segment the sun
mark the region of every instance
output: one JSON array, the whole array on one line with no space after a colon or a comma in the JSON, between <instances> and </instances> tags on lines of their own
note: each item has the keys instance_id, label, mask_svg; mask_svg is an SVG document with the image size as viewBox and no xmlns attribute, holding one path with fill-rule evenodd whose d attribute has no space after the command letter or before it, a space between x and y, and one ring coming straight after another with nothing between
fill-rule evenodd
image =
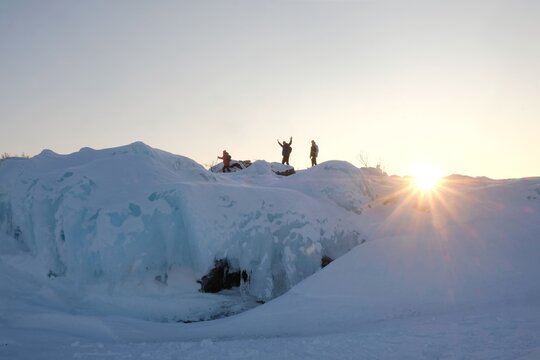
<instances>
[{"instance_id":1,"label":"sun","mask_svg":"<svg viewBox=\"0 0 540 360\"><path fill-rule=\"evenodd\" d=\"M434 166L430 164L422 164L415 167L414 172L414 183L417 188L423 191L430 191L436 187L440 180L442 175L440 170Z\"/></svg>"}]
</instances>

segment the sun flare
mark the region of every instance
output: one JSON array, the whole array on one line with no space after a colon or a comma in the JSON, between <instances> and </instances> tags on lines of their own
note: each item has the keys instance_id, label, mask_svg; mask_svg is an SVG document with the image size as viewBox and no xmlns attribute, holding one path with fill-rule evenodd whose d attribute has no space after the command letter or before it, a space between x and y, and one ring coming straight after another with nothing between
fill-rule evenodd
<instances>
[{"instance_id":1,"label":"sun flare","mask_svg":"<svg viewBox=\"0 0 540 360\"><path fill-rule=\"evenodd\" d=\"M414 173L414 178L415 186L419 189L423 191L429 191L435 188L439 182L442 176L441 171L435 167L429 164L423 164L416 167Z\"/></svg>"}]
</instances>

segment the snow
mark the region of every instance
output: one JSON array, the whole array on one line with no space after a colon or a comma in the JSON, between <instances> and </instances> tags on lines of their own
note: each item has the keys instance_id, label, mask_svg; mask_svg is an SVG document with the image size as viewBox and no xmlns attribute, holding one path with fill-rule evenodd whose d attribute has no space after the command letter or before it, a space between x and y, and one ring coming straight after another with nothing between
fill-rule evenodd
<instances>
[{"instance_id":1,"label":"snow","mask_svg":"<svg viewBox=\"0 0 540 360\"><path fill-rule=\"evenodd\" d=\"M451 176L433 193L423 193L411 188L411 179L387 176L373 169L360 169L342 161L330 161L284 178L274 172L280 165L258 160L245 170L224 174L210 172L188 158L163 152L139 142L122 147L102 150L84 149L71 155L59 155L47 149L34 158L0 161L0 358L19 359L95 358L224 359L258 358L413 359L466 358L534 359L540 357L540 282L536 281L540 268L540 178L500 180ZM216 294L200 293L196 281L212 267L214 259L228 258L232 266L249 271L250 283ZM320 261L323 254L337 259L321 270Z\"/></svg>"}]
</instances>

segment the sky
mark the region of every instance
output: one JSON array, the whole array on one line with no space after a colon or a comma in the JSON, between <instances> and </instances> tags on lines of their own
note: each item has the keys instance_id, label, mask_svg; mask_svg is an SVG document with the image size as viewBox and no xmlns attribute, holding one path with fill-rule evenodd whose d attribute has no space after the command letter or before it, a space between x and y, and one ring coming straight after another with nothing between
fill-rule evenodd
<instances>
[{"instance_id":1,"label":"sky","mask_svg":"<svg viewBox=\"0 0 540 360\"><path fill-rule=\"evenodd\" d=\"M205 166L213 163L225 148L236 159L281 161L281 149L276 142L293 137L291 164L299 169L309 167L309 143L313 138L320 147L319 162L342 159L360 167L359 155L367 157L371 166L381 163L389 174L410 175L420 163L430 163L444 173L501 178L540 176L540 2L535 0L445 1L352 1L299 0L295 1L30 1L0 0L0 153L36 155L46 148L65 155L85 147L101 149L142 141L153 147L192 158Z\"/></svg>"}]
</instances>

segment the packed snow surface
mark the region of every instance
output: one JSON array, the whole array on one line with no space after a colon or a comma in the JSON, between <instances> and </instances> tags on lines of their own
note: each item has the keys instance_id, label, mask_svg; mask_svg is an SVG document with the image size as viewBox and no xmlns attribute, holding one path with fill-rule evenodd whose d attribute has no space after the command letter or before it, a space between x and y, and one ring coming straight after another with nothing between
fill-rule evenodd
<instances>
[{"instance_id":1,"label":"packed snow surface","mask_svg":"<svg viewBox=\"0 0 540 360\"><path fill-rule=\"evenodd\" d=\"M416 359L464 358L536 359L540 357L540 209L540 178L504 180L450 176L430 193L413 189L410 179L383 175L375 169L359 169L345 162L331 161L284 178L275 173L280 164L257 161L244 170L224 174L209 172L192 160L136 143L127 146L103 150L82 149L71 155L59 155L47 150L30 159L10 159L0 162L0 359L110 358L217 359L255 358ZM197 281L213 267L214 260L226 258L234 268L246 270L250 278L238 288L214 294L200 293ZM323 255L336 260L321 270Z\"/></svg>"}]
</instances>

